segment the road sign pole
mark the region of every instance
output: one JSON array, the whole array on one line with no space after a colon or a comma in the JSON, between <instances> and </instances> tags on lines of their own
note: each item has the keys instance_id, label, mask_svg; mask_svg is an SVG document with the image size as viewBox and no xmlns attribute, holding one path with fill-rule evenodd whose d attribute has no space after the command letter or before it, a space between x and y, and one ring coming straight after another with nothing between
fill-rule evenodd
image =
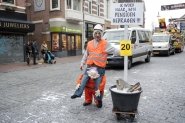
<instances>
[{"instance_id":1,"label":"road sign pole","mask_svg":"<svg viewBox=\"0 0 185 123\"><path fill-rule=\"evenodd\" d=\"M124 56L124 81L128 82L127 81L128 71L128 56ZM125 25L124 28L125 28L124 35L124 39L127 40L128 38L128 25Z\"/></svg>"}]
</instances>

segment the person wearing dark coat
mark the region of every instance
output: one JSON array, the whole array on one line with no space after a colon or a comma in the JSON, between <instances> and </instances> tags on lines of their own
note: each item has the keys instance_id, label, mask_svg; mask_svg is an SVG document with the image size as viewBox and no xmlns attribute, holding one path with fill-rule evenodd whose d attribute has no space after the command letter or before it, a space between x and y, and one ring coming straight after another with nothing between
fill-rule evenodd
<instances>
[{"instance_id":1,"label":"person wearing dark coat","mask_svg":"<svg viewBox=\"0 0 185 123\"><path fill-rule=\"evenodd\" d=\"M38 54L38 49L36 41L34 40L32 43L32 48L33 60L33 64L36 65L37 64L36 59L36 58Z\"/></svg>"},{"instance_id":2,"label":"person wearing dark coat","mask_svg":"<svg viewBox=\"0 0 185 123\"><path fill-rule=\"evenodd\" d=\"M25 49L26 55L27 57L31 55L32 49L31 43L28 41L25 45Z\"/></svg>"}]
</instances>

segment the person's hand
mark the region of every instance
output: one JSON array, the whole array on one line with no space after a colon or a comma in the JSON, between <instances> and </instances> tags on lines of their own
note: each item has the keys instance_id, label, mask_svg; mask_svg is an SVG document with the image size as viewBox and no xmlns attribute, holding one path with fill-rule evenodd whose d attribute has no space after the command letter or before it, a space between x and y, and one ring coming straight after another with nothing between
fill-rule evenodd
<instances>
[{"instance_id":1,"label":"person's hand","mask_svg":"<svg viewBox=\"0 0 185 123\"><path fill-rule=\"evenodd\" d=\"M80 70L83 70L83 65L81 65L80 68Z\"/></svg>"},{"instance_id":2,"label":"person's hand","mask_svg":"<svg viewBox=\"0 0 185 123\"><path fill-rule=\"evenodd\" d=\"M77 84L75 88L77 90L79 88L80 84Z\"/></svg>"},{"instance_id":3,"label":"person's hand","mask_svg":"<svg viewBox=\"0 0 185 123\"><path fill-rule=\"evenodd\" d=\"M96 91L95 92L96 97L100 96L100 90L98 90Z\"/></svg>"}]
</instances>

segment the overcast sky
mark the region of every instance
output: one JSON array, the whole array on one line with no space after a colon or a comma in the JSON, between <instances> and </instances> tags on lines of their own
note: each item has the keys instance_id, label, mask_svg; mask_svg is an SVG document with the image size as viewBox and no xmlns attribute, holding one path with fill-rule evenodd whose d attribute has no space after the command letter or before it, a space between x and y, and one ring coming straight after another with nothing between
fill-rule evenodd
<instances>
[{"instance_id":1,"label":"overcast sky","mask_svg":"<svg viewBox=\"0 0 185 123\"><path fill-rule=\"evenodd\" d=\"M158 26L158 13L159 11L160 18L165 18L167 23L168 23L168 19L171 18L179 18L185 14L185 9L171 10L165 11L161 11L161 5L169 5L174 4L185 3L185 0L144 0L145 2L146 11L145 14L145 27L148 28L152 29L152 27Z\"/></svg>"}]
</instances>

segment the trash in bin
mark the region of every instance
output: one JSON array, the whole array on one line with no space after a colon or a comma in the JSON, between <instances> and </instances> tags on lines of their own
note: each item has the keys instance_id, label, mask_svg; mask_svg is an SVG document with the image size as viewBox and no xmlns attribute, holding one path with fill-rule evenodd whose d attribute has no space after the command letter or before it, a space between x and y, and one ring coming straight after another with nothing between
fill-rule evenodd
<instances>
[{"instance_id":1,"label":"trash in bin","mask_svg":"<svg viewBox=\"0 0 185 123\"><path fill-rule=\"evenodd\" d=\"M116 86L117 90L122 90L127 92L131 92L136 91L141 89L140 83L138 81L136 84L132 85L128 84L128 83L121 79L117 79L119 80L116 80Z\"/></svg>"},{"instance_id":2,"label":"trash in bin","mask_svg":"<svg viewBox=\"0 0 185 123\"><path fill-rule=\"evenodd\" d=\"M113 112L116 113L117 119L119 119L122 114L127 115L129 115L131 119L134 119L137 112L138 102L139 104L140 95L142 91L142 90L141 86L139 82L133 85L130 85L124 81L120 79L116 81L116 85L110 87L109 90L110 90L113 104Z\"/></svg>"}]
</instances>

